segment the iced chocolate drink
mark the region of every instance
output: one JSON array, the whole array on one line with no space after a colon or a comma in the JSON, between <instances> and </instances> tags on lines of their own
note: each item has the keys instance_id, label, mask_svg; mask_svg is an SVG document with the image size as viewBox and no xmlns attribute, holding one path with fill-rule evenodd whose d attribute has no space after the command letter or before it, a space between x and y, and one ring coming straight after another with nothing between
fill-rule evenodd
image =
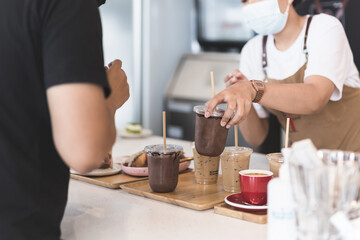
<instances>
[{"instance_id":1,"label":"iced chocolate drink","mask_svg":"<svg viewBox=\"0 0 360 240\"><path fill-rule=\"evenodd\" d=\"M266 156L269 161L269 163L270 171L273 172L273 177L278 177L279 175L279 170L281 166L284 162L284 158L282 154L283 153L269 153L271 154L267 154Z\"/></svg>"},{"instance_id":2,"label":"iced chocolate drink","mask_svg":"<svg viewBox=\"0 0 360 240\"><path fill-rule=\"evenodd\" d=\"M222 127L220 124L222 117L224 114L224 110L217 107L209 118L205 118L204 114L205 114L206 106L195 106L193 110L196 112L195 135L195 146L198 153L205 156L219 156L223 151L225 147L228 131L227 127Z\"/></svg>"},{"instance_id":3,"label":"iced chocolate drink","mask_svg":"<svg viewBox=\"0 0 360 240\"><path fill-rule=\"evenodd\" d=\"M250 158L253 151L251 148L243 147L239 147L236 151L235 147L226 147L220 157L221 163L224 190L228 192L241 192L239 180L239 171L249 169Z\"/></svg>"},{"instance_id":4,"label":"iced chocolate drink","mask_svg":"<svg viewBox=\"0 0 360 240\"><path fill-rule=\"evenodd\" d=\"M217 183L218 174L219 166L219 162L220 156L211 157L202 155L197 152L195 147L193 147L194 160L195 172L195 182L199 184L212 184Z\"/></svg>"},{"instance_id":5,"label":"iced chocolate drink","mask_svg":"<svg viewBox=\"0 0 360 240\"><path fill-rule=\"evenodd\" d=\"M174 191L176 187L178 182L179 164L179 158L182 153L183 149L181 146L175 145L167 145L165 152L163 146L164 145L150 145L145 147L145 152L147 152L147 156L149 177L149 182L151 189L155 192L163 193L170 192Z\"/></svg>"}]
</instances>

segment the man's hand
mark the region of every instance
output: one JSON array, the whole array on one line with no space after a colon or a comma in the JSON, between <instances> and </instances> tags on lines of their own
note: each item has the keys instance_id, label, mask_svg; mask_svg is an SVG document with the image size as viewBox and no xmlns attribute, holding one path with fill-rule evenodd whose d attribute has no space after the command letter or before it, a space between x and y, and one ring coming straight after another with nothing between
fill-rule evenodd
<instances>
[{"instance_id":1,"label":"man's hand","mask_svg":"<svg viewBox=\"0 0 360 240\"><path fill-rule=\"evenodd\" d=\"M127 77L125 73L122 68L122 62L119 60L114 60L114 61L110 63L108 67L106 67L108 80L111 88L111 95L108 97L107 102L109 109L113 112L114 112L119 108L128 100L130 95L129 90L129 86L127 81Z\"/></svg>"},{"instance_id":2,"label":"man's hand","mask_svg":"<svg viewBox=\"0 0 360 240\"><path fill-rule=\"evenodd\" d=\"M238 82L243 81L248 81L247 77L241 73L238 69L235 69L234 73L229 73L224 79L224 81L226 85L226 87L228 87Z\"/></svg>"},{"instance_id":3,"label":"man's hand","mask_svg":"<svg viewBox=\"0 0 360 240\"><path fill-rule=\"evenodd\" d=\"M255 90L249 81L239 81L219 93L204 105L208 106L204 117L209 117L217 105L223 103L227 103L227 108L221 121L221 125L229 128L234 125L239 123L244 120L247 116L250 110L252 105L252 101L255 97L256 93ZM230 119L233 115L233 117L230 121Z\"/></svg>"}]
</instances>

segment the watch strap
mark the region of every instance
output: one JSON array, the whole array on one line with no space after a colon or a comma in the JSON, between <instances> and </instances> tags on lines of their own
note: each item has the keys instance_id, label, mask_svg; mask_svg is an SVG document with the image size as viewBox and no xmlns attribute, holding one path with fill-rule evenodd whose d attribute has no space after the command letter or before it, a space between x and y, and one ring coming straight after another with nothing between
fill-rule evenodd
<instances>
[{"instance_id":1,"label":"watch strap","mask_svg":"<svg viewBox=\"0 0 360 240\"><path fill-rule=\"evenodd\" d=\"M254 88L256 92L255 98L252 100L254 103L258 103L262 98L264 93L264 83L261 81L255 80L251 80L252 85Z\"/></svg>"}]
</instances>

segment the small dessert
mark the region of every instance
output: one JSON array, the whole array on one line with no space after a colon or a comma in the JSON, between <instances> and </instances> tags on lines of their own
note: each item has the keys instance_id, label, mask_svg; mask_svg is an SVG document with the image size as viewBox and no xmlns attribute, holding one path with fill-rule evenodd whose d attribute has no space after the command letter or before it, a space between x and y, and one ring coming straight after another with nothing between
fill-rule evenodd
<instances>
[{"instance_id":1,"label":"small dessert","mask_svg":"<svg viewBox=\"0 0 360 240\"><path fill-rule=\"evenodd\" d=\"M139 156L135 158L131 165L131 167L147 167L147 154L144 152L139 155Z\"/></svg>"},{"instance_id":2,"label":"small dessert","mask_svg":"<svg viewBox=\"0 0 360 240\"><path fill-rule=\"evenodd\" d=\"M128 123L126 127L126 132L130 134L141 134L142 130L142 128L141 124L137 123Z\"/></svg>"},{"instance_id":3,"label":"small dessert","mask_svg":"<svg viewBox=\"0 0 360 240\"><path fill-rule=\"evenodd\" d=\"M112 154L110 153L108 153L108 156L106 156L101 166L100 165L100 169L103 169L112 168L113 166Z\"/></svg>"},{"instance_id":4,"label":"small dessert","mask_svg":"<svg viewBox=\"0 0 360 240\"><path fill-rule=\"evenodd\" d=\"M145 151L141 151L137 153L136 153L130 157L130 161L127 164L128 167L148 167L147 159L147 155ZM180 159L184 158L184 154L183 151L180 155Z\"/></svg>"}]
</instances>

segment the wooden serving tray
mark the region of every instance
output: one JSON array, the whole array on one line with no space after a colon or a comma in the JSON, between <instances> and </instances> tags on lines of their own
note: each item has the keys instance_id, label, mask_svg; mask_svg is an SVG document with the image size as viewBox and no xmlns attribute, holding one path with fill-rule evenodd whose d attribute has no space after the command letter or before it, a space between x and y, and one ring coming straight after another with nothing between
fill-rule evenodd
<instances>
[{"instance_id":1,"label":"wooden serving tray","mask_svg":"<svg viewBox=\"0 0 360 240\"><path fill-rule=\"evenodd\" d=\"M102 177L90 177L73 174L70 174L70 177L77 180L96 185L112 189L119 189L121 184L129 183L148 179L148 177L135 177L124 174L120 172L121 173L119 173L115 175Z\"/></svg>"},{"instance_id":2,"label":"wooden serving tray","mask_svg":"<svg viewBox=\"0 0 360 240\"><path fill-rule=\"evenodd\" d=\"M166 193L156 193L151 190L148 180L126 184L119 186L125 191L137 195L172 204L196 210L204 210L212 208L217 204L223 202L225 197L229 194L223 190L222 181L222 175L219 176L217 184L203 185L195 183L194 172L179 174L179 181L177 187L174 192Z\"/></svg>"},{"instance_id":3,"label":"wooden serving tray","mask_svg":"<svg viewBox=\"0 0 360 240\"><path fill-rule=\"evenodd\" d=\"M147 177L141 177L131 176L126 174L122 172L119 173L114 175L101 177L97 177L83 176L75 174L70 174L70 177L77 180L96 185L112 189L119 189L120 185L139 181L146 180L149 178ZM180 173L180 174L190 172L194 169L188 168Z\"/></svg>"},{"instance_id":4,"label":"wooden serving tray","mask_svg":"<svg viewBox=\"0 0 360 240\"><path fill-rule=\"evenodd\" d=\"M222 203L215 206L214 207L214 212L217 214L223 215L236 218L247 221L262 224L266 224L267 222L267 216L266 212L258 213L254 212L254 213L247 212L235 209L235 208L225 203Z\"/></svg>"}]
</instances>

